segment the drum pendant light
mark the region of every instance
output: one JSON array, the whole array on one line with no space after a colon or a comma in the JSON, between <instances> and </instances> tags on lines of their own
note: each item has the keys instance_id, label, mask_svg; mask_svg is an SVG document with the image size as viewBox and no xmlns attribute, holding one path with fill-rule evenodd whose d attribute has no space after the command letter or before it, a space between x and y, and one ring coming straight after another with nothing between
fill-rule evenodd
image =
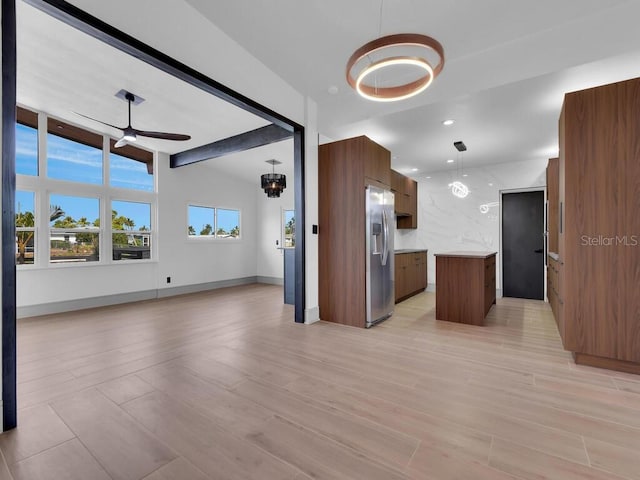
<instances>
[{"instance_id":1,"label":"drum pendant light","mask_svg":"<svg viewBox=\"0 0 640 480\"><path fill-rule=\"evenodd\" d=\"M275 164L281 164L281 162L274 159L271 160L267 160L266 163L272 164L272 172L261 175L261 187L266 193L268 198L278 198L286 187L286 175L282 174L275 174Z\"/></svg>"}]
</instances>

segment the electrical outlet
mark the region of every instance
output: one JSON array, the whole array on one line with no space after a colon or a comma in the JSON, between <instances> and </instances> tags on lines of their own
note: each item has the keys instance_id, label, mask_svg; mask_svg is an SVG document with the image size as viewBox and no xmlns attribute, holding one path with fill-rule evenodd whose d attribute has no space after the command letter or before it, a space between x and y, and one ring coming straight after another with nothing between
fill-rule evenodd
<instances>
[{"instance_id":1,"label":"electrical outlet","mask_svg":"<svg viewBox=\"0 0 640 480\"><path fill-rule=\"evenodd\" d=\"M171 283L171 278L172 277L168 276L166 278L166 283L169 284Z\"/></svg>"}]
</instances>

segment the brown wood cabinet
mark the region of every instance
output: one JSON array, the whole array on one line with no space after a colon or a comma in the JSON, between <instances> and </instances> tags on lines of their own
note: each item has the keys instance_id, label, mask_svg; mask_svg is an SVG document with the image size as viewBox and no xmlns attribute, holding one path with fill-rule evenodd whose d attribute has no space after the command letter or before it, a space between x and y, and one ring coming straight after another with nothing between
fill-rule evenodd
<instances>
[{"instance_id":1,"label":"brown wood cabinet","mask_svg":"<svg viewBox=\"0 0 640 480\"><path fill-rule=\"evenodd\" d=\"M427 250L414 250L406 252L399 251L395 255L395 302L397 303L419 293L423 292L427 286Z\"/></svg>"},{"instance_id":2,"label":"brown wood cabinet","mask_svg":"<svg viewBox=\"0 0 640 480\"><path fill-rule=\"evenodd\" d=\"M390 188L390 152L366 137L362 136L319 146L318 166L319 202L319 298L320 318L327 321L362 327L366 324L366 289L365 268L366 256L365 233L365 185L370 184Z\"/></svg>"},{"instance_id":3,"label":"brown wood cabinet","mask_svg":"<svg viewBox=\"0 0 640 480\"><path fill-rule=\"evenodd\" d=\"M394 170L391 170L391 189L395 195L395 212L397 216L397 229L417 229L417 182L414 180Z\"/></svg>"},{"instance_id":4,"label":"brown wood cabinet","mask_svg":"<svg viewBox=\"0 0 640 480\"><path fill-rule=\"evenodd\" d=\"M547 229L548 251L554 253L558 253L559 210L559 158L553 158L549 160L546 172L547 196Z\"/></svg>"},{"instance_id":5,"label":"brown wood cabinet","mask_svg":"<svg viewBox=\"0 0 640 480\"><path fill-rule=\"evenodd\" d=\"M485 316L496 301L496 252L450 252L448 253L435 254L436 260L436 319L475 325L483 325Z\"/></svg>"},{"instance_id":6,"label":"brown wood cabinet","mask_svg":"<svg viewBox=\"0 0 640 480\"><path fill-rule=\"evenodd\" d=\"M566 94L559 124L560 148L558 198L558 257L550 282L558 292L554 309L565 349L573 351L576 362L635 373L640 373L640 259L640 134L640 78Z\"/></svg>"}]
</instances>

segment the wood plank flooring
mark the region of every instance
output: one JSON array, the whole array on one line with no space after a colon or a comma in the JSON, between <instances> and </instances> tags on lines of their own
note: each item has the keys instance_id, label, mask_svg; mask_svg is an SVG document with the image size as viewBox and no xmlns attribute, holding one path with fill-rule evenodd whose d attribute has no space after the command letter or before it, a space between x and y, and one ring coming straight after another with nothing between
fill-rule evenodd
<instances>
[{"instance_id":1,"label":"wood plank flooring","mask_svg":"<svg viewBox=\"0 0 640 480\"><path fill-rule=\"evenodd\" d=\"M426 292L397 305L393 318L369 330L318 322L310 326L293 324L293 308L282 304L281 286L251 285L152 301L20 320L18 324L18 429L0 436L0 479L28 480L101 479L135 480L274 479L350 479L373 480L430 479L554 479L640 479L640 376L576 366L561 344L548 304L531 300L499 299L482 327L435 321L435 295Z\"/></svg>"}]
</instances>

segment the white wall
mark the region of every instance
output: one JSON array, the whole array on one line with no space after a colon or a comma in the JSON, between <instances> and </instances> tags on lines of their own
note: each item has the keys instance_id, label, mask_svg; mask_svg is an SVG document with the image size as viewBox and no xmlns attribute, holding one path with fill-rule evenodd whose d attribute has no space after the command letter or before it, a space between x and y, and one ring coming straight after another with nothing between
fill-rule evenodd
<instances>
[{"instance_id":1,"label":"white wall","mask_svg":"<svg viewBox=\"0 0 640 480\"><path fill-rule=\"evenodd\" d=\"M305 323L311 323L319 320L319 287L318 272L319 268L318 245L318 235L312 233L312 226L318 224L318 148L319 136L317 130L317 105L312 99L307 99L305 113L306 136L305 141L305 203L305 250L306 300Z\"/></svg>"},{"instance_id":2,"label":"white wall","mask_svg":"<svg viewBox=\"0 0 640 480\"><path fill-rule=\"evenodd\" d=\"M156 235L153 240L157 253L154 262L122 261L108 265L61 265L38 268L28 266L17 268L17 304L19 308L38 305L125 294L256 276L257 224L256 205L258 190L255 185L218 174L207 161L182 168L170 169L168 154L159 153L156 171L158 178L158 214ZM241 240L192 238L187 237L187 207L189 203L215 207L223 207L241 210ZM166 276L171 276L171 284L166 283Z\"/></svg>"},{"instance_id":3,"label":"white wall","mask_svg":"<svg viewBox=\"0 0 640 480\"><path fill-rule=\"evenodd\" d=\"M428 261L428 280L430 284L435 283L435 262L434 253L458 250L485 251L499 251L500 245L499 199L501 190L517 189L542 186L546 184L545 171L548 159L540 159L474 168L465 168L466 178L458 178L454 171L431 174L429 179L423 177L418 179L418 228L414 230L396 230L395 248L425 248L429 250ZM470 189L469 195L463 199L453 196L448 184L457 179L463 181ZM494 203L487 213L482 213L479 206ZM497 263L497 281L499 286L501 266Z\"/></svg>"},{"instance_id":4,"label":"white wall","mask_svg":"<svg viewBox=\"0 0 640 480\"><path fill-rule=\"evenodd\" d=\"M276 279L283 279L284 273L282 242L282 211L294 209L294 188L292 176L287 176L287 186L279 198L268 198L263 191L259 189L257 204L257 229L257 276L262 277L270 277Z\"/></svg>"},{"instance_id":5,"label":"white wall","mask_svg":"<svg viewBox=\"0 0 640 480\"><path fill-rule=\"evenodd\" d=\"M158 159L159 191L158 209L159 263L158 277L160 281L158 288L166 288L247 277L256 275L256 237L257 233L256 198L258 191L254 185L218 173L210 163L202 162L181 168L169 169L169 155L161 154ZM241 210L241 240L225 239L188 238L186 234L187 228L187 207L189 203L206 206L219 207ZM171 276L171 284L166 283L166 276Z\"/></svg>"}]
</instances>

